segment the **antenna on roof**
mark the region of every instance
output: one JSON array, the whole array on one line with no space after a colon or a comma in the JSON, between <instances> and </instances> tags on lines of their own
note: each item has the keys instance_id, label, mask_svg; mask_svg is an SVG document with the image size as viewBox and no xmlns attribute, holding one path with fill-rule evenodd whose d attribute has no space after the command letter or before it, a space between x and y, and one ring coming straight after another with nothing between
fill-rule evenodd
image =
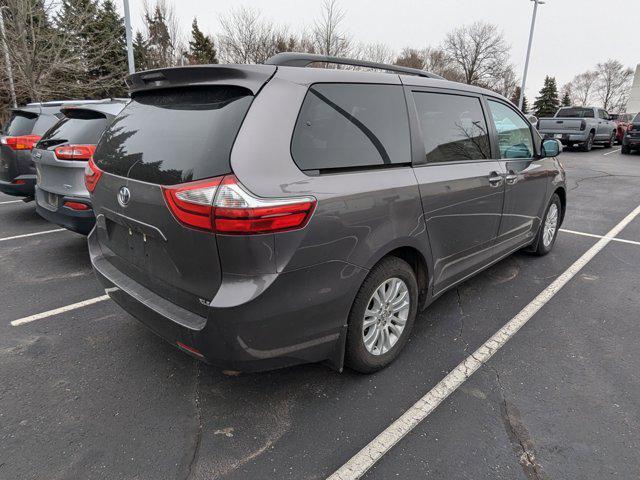
<instances>
[{"instance_id":1,"label":"antenna on roof","mask_svg":"<svg viewBox=\"0 0 640 480\"><path fill-rule=\"evenodd\" d=\"M441 76L422 70L418 69L368 61L322 55L292 52L284 52L275 55L266 60L265 64L279 66L305 67L312 63L322 63L337 64L353 66L376 69L407 74L436 79L442 79Z\"/></svg>"}]
</instances>

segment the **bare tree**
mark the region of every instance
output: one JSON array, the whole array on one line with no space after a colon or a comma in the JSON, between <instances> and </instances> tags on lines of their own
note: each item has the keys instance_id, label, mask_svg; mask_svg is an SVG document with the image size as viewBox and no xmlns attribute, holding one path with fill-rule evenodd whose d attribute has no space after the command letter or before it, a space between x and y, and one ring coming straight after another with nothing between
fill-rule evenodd
<instances>
[{"instance_id":1,"label":"bare tree","mask_svg":"<svg viewBox=\"0 0 640 480\"><path fill-rule=\"evenodd\" d=\"M394 62L395 65L412 68L419 69L421 70L425 68L425 58L424 51L409 47L405 47L400 53Z\"/></svg>"},{"instance_id":2,"label":"bare tree","mask_svg":"<svg viewBox=\"0 0 640 480\"><path fill-rule=\"evenodd\" d=\"M588 106L593 98L594 92L598 78L598 73L593 71L588 71L577 75L570 83L570 87L572 104L578 106Z\"/></svg>"},{"instance_id":3,"label":"bare tree","mask_svg":"<svg viewBox=\"0 0 640 480\"><path fill-rule=\"evenodd\" d=\"M464 81L464 75L449 59L445 51L440 48L426 47L422 52L424 60L424 69L430 72L441 76L448 80L460 82Z\"/></svg>"},{"instance_id":4,"label":"bare tree","mask_svg":"<svg viewBox=\"0 0 640 480\"><path fill-rule=\"evenodd\" d=\"M498 93L507 98L512 97L518 86L519 80L512 64L507 64L500 70L498 75L488 81L486 87L495 92Z\"/></svg>"},{"instance_id":5,"label":"bare tree","mask_svg":"<svg viewBox=\"0 0 640 480\"><path fill-rule=\"evenodd\" d=\"M505 66L509 64L509 55L510 47L506 42L503 35L495 25L482 22L477 22L470 25L460 27L448 33L443 44L443 49L451 60L463 73L464 82L469 84L486 86L496 81L505 71Z\"/></svg>"},{"instance_id":6,"label":"bare tree","mask_svg":"<svg viewBox=\"0 0 640 480\"><path fill-rule=\"evenodd\" d=\"M346 14L340 7L337 0L324 0L322 6L322 12L321 16L315 23L312 32L312 37L314 46L317 53L330 56L348 56L351 46L351 41L347 34L341 30L341 26Z\"/></svg>"},{"instance_id":7,"label":"bare tree","mask_svg":"<svg viewBox=\"0 0 640 480\"><path fill-rule=\"evenodd\" d=\"M219 40L222 61L229 63L262 63L274 54L291 49L298 49L300 40L294 35L290 34L287 27L278 26L268 21L263 20L259 11L251 8L240 7L231 11L221 19L222 33Z\"/></svg>"},{"instance_id":8,"label":"bare tree","mask_svg":"<svg viewBox=\"0 0 640 480\"><path fill-rule=\"evenodd\" d=\"M595 85L595 92L596 96L605 110L620 111L626 104L628 94L634 73L631 68L626 68L621 62L611 59L603 63L599 63L597 67L598 78Z\"/></svg>"},{"instance_id":9,"label":"bare tree","mask_svg":"<svg viewBox=\"0 0 640 480\"><path fill-rule=\"evenodd\" d=\"M389 64L393 62L394 57L394 53L392 49L386 45L381 43L365 44L361 43L352 49L354 51L350 54L354 57L358 59L372 62Z\"/></svg>"}]
</instances>

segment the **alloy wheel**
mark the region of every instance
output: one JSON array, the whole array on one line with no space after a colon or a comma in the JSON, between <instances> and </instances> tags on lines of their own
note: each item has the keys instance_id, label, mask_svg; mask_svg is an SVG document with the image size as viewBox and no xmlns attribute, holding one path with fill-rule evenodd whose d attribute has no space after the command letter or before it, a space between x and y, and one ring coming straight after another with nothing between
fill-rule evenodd
<instances>
[{"instance_id":1,"label":"alloy wheel","mask_svg":"<svg viewBox=\"0 0 640 480\"><path fill-rule=\"evenodd\" d=\"M549 208L545 221L543 235L543 242L544 246L548 248L551 244L555 236L558 224L558 215L559 211L557 205L554 203L552 203Z\"/></svg>"},{"instance_id":2,"label":"alloy wheel","mask_svg":"<svg viewBox=\"0 0 640 480\"><path fill-rule=\"evenodd\" d=\"M381 355L389 351L397 342L401 336L406 324L410 310L410 297L408 287L404 281L395 277L386 280L376 289L370 298L364 314L362 333L364 344L368 352L374 355Z\"/></svg>"}]
</instances>

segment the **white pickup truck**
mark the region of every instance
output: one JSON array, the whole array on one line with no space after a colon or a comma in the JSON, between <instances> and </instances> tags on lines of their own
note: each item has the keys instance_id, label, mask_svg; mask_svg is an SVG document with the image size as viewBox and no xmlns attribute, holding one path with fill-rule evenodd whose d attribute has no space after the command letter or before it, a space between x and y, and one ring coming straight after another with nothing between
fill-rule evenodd
<instances>
[{"instance_id":1,"label":"white pickup truck","mask_svg":"<svg viewBox=\"0 0 640 480\"><path fill-rule=\"evenodd\" d=\"M554 138L560 140L563 145L571 147L579 145L582 151L590 151L595 143L601 143L607 148L611 147L616 139L616 124L610 120L610 115L603 109L595 107L562 107L557 112L553 118L541 118L538 122L538 129L543 138Z\"/></svg>"}]
</instances>

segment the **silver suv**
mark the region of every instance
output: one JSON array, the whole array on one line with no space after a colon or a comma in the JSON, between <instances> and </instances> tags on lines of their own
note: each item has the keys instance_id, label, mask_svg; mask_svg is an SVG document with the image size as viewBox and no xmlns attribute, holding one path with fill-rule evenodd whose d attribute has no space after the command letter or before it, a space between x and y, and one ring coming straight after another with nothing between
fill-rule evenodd
<instances>
[{"instance_id":1,"label":"silver suv","mask_svg":"<svg viewBox=\"0 0 640 480\"><path fill-rule=\"evenodd\" d=\"M417 314L448 289L523 247L541 256L551 251L566 208L565 173L556 159L560 146L554 139L544 142L523 115L508 101L488 90L447 81L422 71L394 66L302 54L279 54L264 65L228 65L173 68L137 73L128 78L132 100L104 133L86 170L86 182L98 220L88 239L93 267L109 296L163 338L193 356L226 369L249 371L275 368L298 363L324 361L340 371L345 363L359 372L373 372L394 361L406 343ZM393 73L303 67L314 62L343 63L385 70Z\"/></svg>"}]
</instances>

